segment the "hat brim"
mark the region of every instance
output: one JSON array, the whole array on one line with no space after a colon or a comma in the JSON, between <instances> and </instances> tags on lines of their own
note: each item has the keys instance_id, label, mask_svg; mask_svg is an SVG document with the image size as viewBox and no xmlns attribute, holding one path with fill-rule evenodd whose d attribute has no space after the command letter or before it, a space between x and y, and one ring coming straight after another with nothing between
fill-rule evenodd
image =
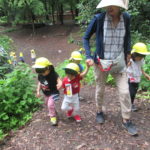
<instances>
[{"instance_id":1,"label":"hat brim","mask_svg":"<svg viewBox=\"0 0 150 150\"><path fill-rule=\"evenodd\" d=\"M116 4L112 2L108 3L101 1L97 6L96 8L104 8L110 6L118 6L119 7L127 10L128 9L125 5L121 4L117 4L116 2Z\"/></svg>"},{"instance_id":2,"label":"hat brim","mask_svg":"<svg viewBox=\"0 0 150 150\"><path fill-rule=\"evenodd\" d=\"M143 55L150 55L150 52L137 52L133 49L131 52L131 54L136 53Z\"/></svg>"},{"instance_id":3,"label":"hat brim","mask_svg":"<svg viewBox=\"0 0 150 150\"><path fill-rule=\"evenodd\" d=\"M76 75L78 74L78 72L69 68L64 68L64 69L67 74Z\"/></svg>"},{"instance_id":4,"label":"hat brim","mask_svg":"<svg viewBox=\"0 0 150 150\"><path fill-rule=\"evenodd\" d=\"M43 66L37 65L33 65L32 68L46 68Z\"/></svg>"},{"instance_id":5,"label":"hat brim","mask_svg":"<svg viewBox=\"0 0 150 150\"><path fill-rule=\"evenodd\" d=\"M69 59L70 61L74 59L75 60L84 60L81 58L77 58L75 59L71 57Z\"/></svg>"},{"instance_id":6,"label":"hat brim","mask_svg":"<svg viewBox=\"0 0 150 150\"><path fill-rule=\"evenodd\" d=\"M140 53L138 54L146 55L150 55L150 52L145 52L147 53Z\"/></svg>"}]
</instances>

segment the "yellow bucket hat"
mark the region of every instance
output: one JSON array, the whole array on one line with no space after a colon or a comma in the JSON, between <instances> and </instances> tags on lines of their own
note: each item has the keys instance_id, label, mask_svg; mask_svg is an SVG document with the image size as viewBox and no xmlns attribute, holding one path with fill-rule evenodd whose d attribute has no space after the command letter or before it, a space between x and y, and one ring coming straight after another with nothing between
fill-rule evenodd
<instances>
[{"instance_id":1,"label":"yellow bucket hat","mask_svg":"<svg viewBox=\"0 0 150 150\"><path fill-rule=\"evenodd\" d=\"M69 60L73 60L71 59L78 60L82 60L82 56L80 52L78 51L73 51L71 54L71 56Z\"/></svg>"},{"instance_id":2,"label":"yellow bucket hat","mask_svg":"<svg viewBox=\"0 0 150 150\"><path fill-rule=\"evenodd\" d=\"M32 68L44 68L48 66L52 65L52 64L48 59L44 57L39 57L41 58L37 58L34 65L33 64Z\"/></svg>"},{"instance_id":3,"label":"yellow bucket hat","mask_svg":"<svg viewBox=\"0 0 150 150\"><path fill-rule=\"evenodd\" d=\"M137 43L134 45L133 46L131 53L131 54L135 52L143 55L150 55L150 51L149 53L147 47L144 43Z\"/></svg>"}]
</instances>

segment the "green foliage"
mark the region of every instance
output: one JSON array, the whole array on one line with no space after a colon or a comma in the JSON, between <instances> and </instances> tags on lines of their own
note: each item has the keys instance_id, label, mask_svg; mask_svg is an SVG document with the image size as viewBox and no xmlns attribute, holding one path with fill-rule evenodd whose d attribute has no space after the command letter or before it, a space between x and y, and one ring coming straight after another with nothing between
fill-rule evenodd
<instances>
[{"instance_id":1,"label":"green foliage","mask_svg":"<svg viewBox=\"0 0 150 150\"><path fill-rule=\"evenodd\" d=\"M3 12L7 19L7 23L15 24L19 23L20 20L26 20L30 21L35 20L33 19L37 16L45 15L45 10L43 2L40 0L16 0L12 1L6 0L1 0L0 3L0 7L3 11Z\"/></svg>"},{"instance_id":2,"label":"green foliage","mask_svg":"<svg viewBox=\"0 0 150 150\"><path fill-rule=\"evenodd\" d=\"M133 45L138 42L143 40L140 39L142 38L142 34L137 31L132 31L131 34L132 41L131 45Z\"/></svg>"},{"instance_id":3,"label":"green foliage","mask_svg":"<svg viewBox=\"0 0 150 150\"><path fill-rule=\"evenodd\" d=\"M75 40L74 39L72 36L72 34L70 34L68 40L68 42L69 44L74 43Z\"/></svg>"},{"instance_id":4,"label":"green foliage","mask_svg":"<svg viewBox=\"0 0 150 150\"><path fill-rule=\"evenodd\" d=\"M13 27L11 28L6 29L0 32L5 33L16 31L20 29L19 28Z\"/></svg>"},{"instance_id":5,"label":"green foliage","mask_svg":"<svg viewBox=\"0 0 150 150\"><path fill-rule=\"evenodd\" d=\"M150 81L148 80L147 80L143 75L140 83L140 87L141 89L150 91ZM145 60L145 63L143 67L144 71L149 75L150 75L150 56L147 56Z\"/></svg>"},{"instance_id":6,"label":"green foliage","mask_svg":"<svg viewBox=\"0 0 150 150\"><path fill-rule=\"evenodd\" d=\"M56 68L56 73L57 71L59 75L62 79L63 78L65 77L65 73L64 69L69 62L69 60L64 60L63 62L59 64Z\"/></svg>"},{"instance_id":7,"label":"green foliage","mask_svg":"<svg viewBox=\"0 0 150 150\"><path fill-rule=\"evenodd\" d=\"M13 40L8 37L9 36L4 35L0 35L0 46L4 48L8 53L12 47Z\"/></svg>"},{"instance_id":8,"label":"green foliage","mask_svg":"<svg viewBox=\"0 0 150 150\"><path fill-rule=\"evenodd\" d=\"M140 91L137 95L137 98L148 101L150 104L150 91L148 91L144 92L140 93Z\"/></svg>"},{"instance_id":9,"label":"green foliage","mask_svg":"<svg viewBox=\"0 0 150 150\"><path fill-rule=\"evenodd\" d=\"M130 4L129 7L129 12L131 15L131 25L132 31L135 31L140 33L148 39L150 39L150 21L149 17L150 11L150 1L148 0L144 0L136 1L138 0L133 0L128 4Z\"/></svg>"},{"instance_id":10,"label":"green foliage","mask_svg":"<svg viewBox=\"0 0 150 150\"><path fill-rule=\"evenodd\" d=\"M4 78L5 74L6 74L12 71L13 67L13 66L8 63L9 58L10 60L8 53L10 49L12 41L8 36L0 36L0 79L3 78Z\"/></svg>"},{"instance_id":11,"label":"green foliage","mask_svg":"<svg viewBox=\"0 0 150 150\"><path fill-rule=\"evenodd\" d=\"M9 57L5 56L0 55L0 79L3 78L5 78L5 75L10 72L12 71L13 67L12 65L8 63L8 58Z\"/></svg>"},{"instance_id":12,"label":"green foliage","mask_svg":"<svg viewBox=\"0 0 150 150\"><path fill-rule=\"evenodd\" d=\"M87 1L89 0L81 0L79 4L77 6L79 10L79 16L75 18L78 20L78 24L80 25L82 30L84 31L87 26L89 23L91 19L97 11L96 9L97 3L98 5L99 0L93 0Z\"/></svg>"},{"instance_id":13,"label":"green foliage","mask_svg":"<svg viewBox=\"0 0 150 150\"><path fill-rule=\"evenodd\" d=\"M5 134L4 135L3 130L0 129L0 140L4 138L7 134Z\"/></svg>"},{"instance_id":14,"label":"green foliage","mask_svg":"<svg viewBox=\"0 0 150 150\"><path fill-rule=\"evenodd\" d=\"M0 138L2 138L4 134L5 134L10 131L10 130L15 129L23 125L25 125L26 122L30 120L32 116L32 112L36 111L41 103L41 101L35 97L34 93L35 89L35 82L34 77L35 79L35 74L33 74L31 69L25 64L19 64L14 70L14 71L9 74L7 74L5 80L1 79L0 82L0 108Z\"/></svg>"},{"instance_id":15,"label":"green foliage","mask_svg":"<svg viewBox=\"0 0 150 150\"><path fill-rule=\"evenodd\" d=\"M7 16L4 16L0 17L0 24L4 24L7 23Z\"/></svg>"}]
</instances>

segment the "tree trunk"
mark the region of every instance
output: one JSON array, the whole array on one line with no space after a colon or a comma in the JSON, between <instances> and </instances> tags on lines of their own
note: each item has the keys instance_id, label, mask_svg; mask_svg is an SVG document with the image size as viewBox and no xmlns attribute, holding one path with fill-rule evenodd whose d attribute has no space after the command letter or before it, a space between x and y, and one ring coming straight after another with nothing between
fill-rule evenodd
<instances>
[{"instance_id":1,"label":"tree trunk","mask_svg":"<svg viewBox=\"0 0 150 150\"><path fill-rule=\"evenodd\" d=\"M48 12L47 1L47 0L44 1L44 2L46 13L46 20L49 20Z\"/></svg>"},{"instance_id":2,"label":"tree trunk","mask_svg":"<svg viewBox=\"0 0 150 150\"><path fill-rule=\"evenodd\" d=\"M54 8L55 4L53 0L52 2L51 7L52 11L51 9L52 17L52 21L54 25L55 23L55 15L54 17L55 8L54 10L55 6Z\"/></svg>"},{"instance_id":3,"label":"tree trunk","mask_svg":"<svg viewBox=\"0 0 150 150\"><path fill-rule=\"evenodd\" d=\"M73 21L75 17L74 16L74 12L71 5L70 6L70 10L72 15L72 19Z\"/></svg>"},{"instance_id":4,"label":"tree trunk","mask_svg":"<svg viewBox=\"0 0 150 150\"><path fill-rule=\"evenodd\" d=\"M77 17L79 13L79 11L76 7L75 12L75 16ZM76 0L76 4L79 4L79 0Z\"/></svg>"},{"instance_id":5,"label":"tree trunk","mask_svg":"<svg viewBox=\"0 0 150 150\"><path fill-rule=\"evenodd\" d=\"M34 22L35 18L32 14L32 27L33 35L35 35L35 26Z\"/></svg>"},{"instance_id":6,"label":"tree trunk","mask_svg":"<svg viewBox=\"0 0 150 150\"><path fill-rule=\"evenodd\" d=\"M59 15L60 23L63 24L64 24L63 16L64 12L63 10L63 6L64 5L60 4L59 11Z\"/></svg>"}]
</instances>

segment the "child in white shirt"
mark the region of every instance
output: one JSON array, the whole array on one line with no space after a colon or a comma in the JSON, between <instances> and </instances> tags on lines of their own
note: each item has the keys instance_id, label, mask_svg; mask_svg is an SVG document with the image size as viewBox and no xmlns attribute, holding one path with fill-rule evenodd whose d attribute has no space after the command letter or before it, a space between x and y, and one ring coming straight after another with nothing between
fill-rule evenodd
<instances>
[{"instance_id":1,"label":"child in white shirt","mask_svg":"<svg viewBox=\"0 0 150 150\"><path fill-rule=\"evenodd\" d=\"M149 53L146 46L144 43L137 43L133 46L133 50L131 52L131 58L128 64L127 71L128 78L129 88L131 99L132 107L132 111L137 111L137 109L134 104L134 100L139 86L139 82L140 84L142 74L149 80L150 80L150 76L144 72L144 69L143 71L142 67L144 63L144 59L146 55L150 55L150 51Z\"/></svg>"}]
</instances>

